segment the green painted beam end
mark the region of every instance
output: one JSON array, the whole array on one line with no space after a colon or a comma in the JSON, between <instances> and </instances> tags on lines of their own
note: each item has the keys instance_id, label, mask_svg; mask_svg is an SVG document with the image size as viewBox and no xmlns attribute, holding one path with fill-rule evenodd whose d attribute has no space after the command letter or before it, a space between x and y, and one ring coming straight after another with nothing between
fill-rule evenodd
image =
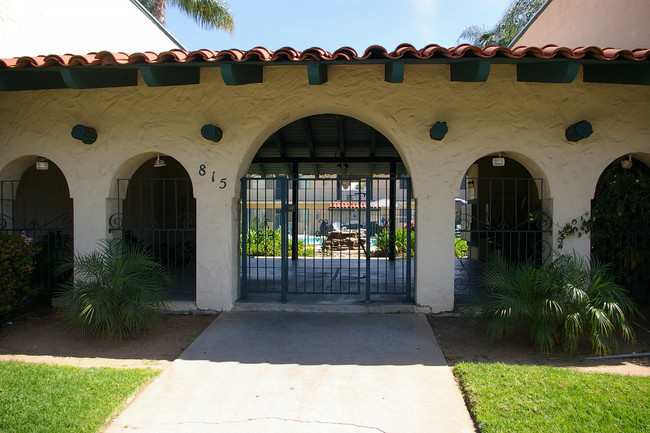
<instances>
[{"instance_id":1,"label":"green painted beam end","mask_svg":"<svg viewBox=\"0 0 650 433\"><path fill-rule=\"evenodd\" d=\"M523 82L558 83L569 83L575 80L579 70L580 63L577 61L565 61L538 63L525 63L517 64L517 81Z\"/></svg>"},{"instance_id":2,"label":"green painted beam end","mask_svg":"<svg viewBox=\"0 0 650 433\"><path fill-rule=\"evenodd\" d=\"M76 89L122 87L137 86L137 69L105 68L65 68L60 70L61 76L66 85L71 88Z\"/></svg>"},{"instance_id":3,"label":"green painted beam end","mask_svg":"<svg viewBox=\"0 0 650 433\"><path fill-rule=\"evenodd\" d=\"M145 83L150 87L200 84L200 67L184 67L161 65L144 65L140 67L140 72Z\"/></svg>"},{"instance_id":4,"label":"green painted beam end","mask_svg":"<svg viewBox=\"0 0 650 433\"><path fill-rule=\"evenodd\" d=\"M67 87L60 74L57 70L48 71L38 70L22 70L16 70L0 71L0 91L38 90L47 89L58 89Z\"/></svg>"},{"instance_id":5,"label":"green painted beam end","mask_svg":"<svg viewBox=\"0 0 650 433\"><path fill-rule=\"evenodd\" d=\"M328 81L327 72L327 65L320 62L316 62L307 64L308 70L308 80L310 85L322 85Z\"/></svg>"},{"instance_id":6,"label":"green painted beam end","mask_svg":"<svg viewBox=\"0 0 650 433\"><path fill-rule=\"evenodd\" d=\"M404 61L395 61L386 63L385 68L385 81L391 83L402 83L404 80L404 69L405 65Z\"/></svg>"},{"instance_id":7,"label":"green painted beam end","mask_svg":"<svg viewBox=\"0 0 650 433\"><path fill-rule=\"evenodd\" d=\"M648 62L630 63L595 64L583 65L583 78L584 82L600 83L619 84L650 85L650 65Z\"/></svg>"},{"instance_id":8,"label":"green painted beam end","mask_svg":"<svg viewBox=\"0 0 650 433\"><path fill-rule=\"evenodd\" d=\"M490 61L487 59L474 59L468 61L453 63L450 64L450 80L458 82L486 82L490 72Z\"/></svg>"},{"instance_id":9,"label":"green painted beam end","mask_svg":"<svg viewBox=\"0 0 650 433\"><path fill-rule=\"evenodd\" d=\"M256 83L263 83L263 67L260 65L238 64L227 63L220 65L221 74L225 84L228 85L242 85Z\"/></svg>"}]
</instances>

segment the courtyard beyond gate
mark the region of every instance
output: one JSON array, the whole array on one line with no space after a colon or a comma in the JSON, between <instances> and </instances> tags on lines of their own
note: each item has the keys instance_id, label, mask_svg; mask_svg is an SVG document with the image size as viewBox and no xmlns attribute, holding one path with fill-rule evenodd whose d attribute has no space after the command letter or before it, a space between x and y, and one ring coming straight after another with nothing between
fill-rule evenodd
<instances>
[{"instance_id":1,"label":"courtyard beyond gate","mask_svg":"<svg viewBox=\"0 0 650 433\"><path fill-rule=\"evenodd\" d=\"M241 299L248 299L252 295L258 299L287 301L288 295L320 295L343 301L365 301L378 300L411 302L413 296L415 231L414 206L411 196L410 178L406 177L328 178L276 176L267 178L247 177L242 179L241 260Z\"/></svg>"}]
</instances>

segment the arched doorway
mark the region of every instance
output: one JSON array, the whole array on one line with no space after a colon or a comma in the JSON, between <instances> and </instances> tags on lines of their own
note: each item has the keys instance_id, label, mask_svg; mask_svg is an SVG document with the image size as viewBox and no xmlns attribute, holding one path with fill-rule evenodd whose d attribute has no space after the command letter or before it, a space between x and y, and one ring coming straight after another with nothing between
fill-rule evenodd
<instances>
[{"instance_id":1,"label":"arched doorway","mask_svg":"<svg viewBox=\"0 0 650 433\"><path fill-rule=\"evenodd\" d=\"M42 294L48 296L61 289L61 285L69 278L70 274L59 274L56 269L60 263L73 256L73 202L70 196L67 182L63 173L55 163L44 158L34 157L24 161L28 165L19 179L2 180L0 191L0 213L2 217L2 231L12 235L19 236L23 233L29 238L33 239L34 245L39 249L35 259L35 268L33 276L33 285Z\"/></svg>"},{"instance_id":2,"label":"arched doorway","mask_svg":"<svg viewBox=\"0 0 650 433\"><path fill-rule=\"evenodd\" d=\"M462 182L455 203L456 215L455 228L455 296L457 301L480 294L481 290L479 277L488 259L494 256L501 257L511 262L517 262L529 260L539 264L546 262L551 255L551 220L543 206L546 199L543 180L538 178L533 178L527 169L513 158L498 155L482 157L469 167Z\"/></svg>"},{"instance_id":3,"label":"arched doorway","mask_svg":"<svg viewBox=\"0 0 650 433\"><path fill-rule=\"evenodd\" d=\"M174 287L168 289L169 296L174 299L190 299L194 301L196 288L196 226L195 222L196 204L191 181L187 172L181 164L170 156L158 156L145 162L127 179L116 179L117 213L111 216L108 231L130 243L139 244L149 250L155 259L171 272L175 281Z\"/></svg>"},{"instance_id":4,"label":"arched doorway","mask_svg":"<svg viewBox=\"0 0 650 433\"><path fill-rule=\"evenodd\" d=\"M611 163L600 176L592 202L591 215L588 222L591 239L591 255L602 263L608 263L618 282L626 288L633 297L642 302L647 302L650 297L650 169L645 163L631 155L626 155Z\"/></svg>"},{"instance_id":5,"label":"arched doorway","mask_svg":"<svg viewBox=\"0 0 650 433\"><path fill-rule=\"evenodd\" d=\"M413 298L413 255L415 239L415 206L411 196L411 183L398 152L388 139L370 126L351 117L332 114L322 114L299 119L278 130L265 141L256 154L242 183L241 256L241 299L296 300L316 302L398 301L411 302Z\"/></svg>"}]
</instances>

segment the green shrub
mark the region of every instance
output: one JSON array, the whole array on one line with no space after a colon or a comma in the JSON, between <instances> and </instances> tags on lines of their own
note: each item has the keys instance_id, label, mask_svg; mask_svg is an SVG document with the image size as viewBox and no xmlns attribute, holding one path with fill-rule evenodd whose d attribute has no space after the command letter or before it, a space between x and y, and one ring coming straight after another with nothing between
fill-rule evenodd
<instances>
[{"instance_id":1,"label":"green shrub","mask_svg":"<svg viewBox=\"0 0 650 433\"><path fill-rule=\"evenodd\" d=\"M529 262L521 263L511 263L499 258L491 259L481 278L486 288L487 297L477 300L474 306L488 323L487 334L495 340L519 329L527 330L533 342L542 351L552 351L559 343L566 352L575 353L580 341L587 338L596 354L605 354L617 349L617 333L629 342L635 338L630 322L636 316L641 314L624 289L615 282L607 267L594 261L590 262L581 257L573 255L561 255L549 266L539 267Z\"/></svg>"},{"instance_id":2,"label":"green shrub","mask_svg":"<svg viewBox=\"0 0 650 433\"><path fill-rule=\"evenodd\" d=\"M249 256L281 256L281 229L259 228L261 229L252 230L248 232L246 249ZM298 255L304 257L315 257L315 248L306 244L302 241L298 239ZM292 239L288 239L287 246L288 253L292 248ZM240 251L241 249L241 240L240 242Z\"/></svg>"},{"instance_id":3,"label":"green shrub","mask_svg":"<svg viewBox=\"0 0 650 433\"><path fill-rule=\"evenodd\" d=\"M405 255L407 245L406 241L407 235L407 228L399 228L395 230L395 256ZM376 236L376 247L380 256L388 256L389 240L389 229L382 229ZM415 231L411 230L410 234L411 240L411 257L414 257L415 239Z\"/></svg>"},{"instance_id":4,"label":"green shrub","mask_svg":"<svg viewBox=\"0 0 650 433\"><path fill-rule=\"evenodd\" d=\"M468 255L468 244L466 240L459 238L455 238L455 257L462 258L467 257Z\"/></svg>"},{"instance_id":5,"label":"green shrub","mask_svg":"<svg viewBox=\"0 0 650 433\"><path fill-rule=\"evenodd\" d=\"M34 257L38 250L32 244L32 239L26 237L24 233L20 236L15 236L0 232L0 319L3 323L17 313L23 306L28 299L36 294L32 281L34 266Z\"/></svg>"},{"instance_id":6,"label":"green shrub","mask_svg":"<svg viewBox=\"0 0 650 433\"><path fill-rule=\"evenodd\" d=\"M252 256L281 256L281 229L261 228L259 229L249 231L247 237L247 255Z\"/></svg>"},{"instance_id":7,"label":"green shrub","mask_svg":"<svg viewBox=\"0 0 650 433\"><path fill-rule=\"evenodd\" d=\"M62 301L61 312L68 327L83 334L101 335L110 338L126 338L151 328L154 311L166 308L164 289L173 285L171 277L164 267L155 261L150 252L138 245L128 245L120 239L100 241L98 250L90 253L78 255L61 265L59 269L62 273L74 268L74 281L65 284L60 296Z\"/></svg>"}]
</instances>

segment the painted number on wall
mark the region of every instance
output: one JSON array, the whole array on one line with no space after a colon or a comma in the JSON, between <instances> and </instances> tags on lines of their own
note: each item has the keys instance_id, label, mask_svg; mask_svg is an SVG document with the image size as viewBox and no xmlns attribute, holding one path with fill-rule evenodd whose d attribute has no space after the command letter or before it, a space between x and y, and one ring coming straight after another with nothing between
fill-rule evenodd
<instances>
[{"instance_id":1,"label":"painted number on wall","mask_svg":"<svg viewBox=\"0 0 650 433\"><path fill-rule=\"evenodd\" d=\"M228 184L226 182L227 178L221 178L219 181L215 180L215 171L212 171L211 176L211 182L213 183L217 182L219 185L219 189L225 189L227 185ZM201 176L205 176L207 173L206 168L207 170L207 168L206 164L201 164L199 167L198 174Z\"/></svg>"}]
</instances>

